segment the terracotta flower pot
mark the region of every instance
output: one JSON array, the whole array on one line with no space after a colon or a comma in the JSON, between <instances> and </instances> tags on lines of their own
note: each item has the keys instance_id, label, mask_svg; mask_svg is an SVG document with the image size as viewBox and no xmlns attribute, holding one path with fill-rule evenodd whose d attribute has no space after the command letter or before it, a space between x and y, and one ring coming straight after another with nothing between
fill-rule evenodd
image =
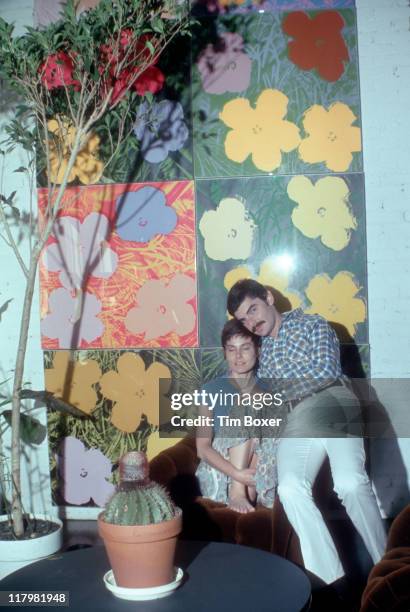
<instances>
[{"instance_id":1,"label":"terracotta flower pot","mask_svg":"<svg viewBox=\"0 0 410 612\"><path fill-rule=\"evenodd\" d=\"M98 516L98 525L99 535L103 539L117 586L129 588L154 587L170 583L174 578L174 557L177 538L182 528L182 511L176 517L170 520L155 524L125 526L108 523L103 520L104 512Z\"/></svg>"}]
</instances>

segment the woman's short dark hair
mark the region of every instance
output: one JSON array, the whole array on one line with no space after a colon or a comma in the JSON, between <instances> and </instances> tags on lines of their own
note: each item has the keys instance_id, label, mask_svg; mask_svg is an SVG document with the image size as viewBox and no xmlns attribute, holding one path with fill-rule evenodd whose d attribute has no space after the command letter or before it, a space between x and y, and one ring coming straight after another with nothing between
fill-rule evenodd
<instances>
[{"instance_id":1,"label":"woman's short dark hair","mask_svg":"<svg viewBox=\"0 0 410 612\"><path fill-rule=\"evenodd\" d=\"M227 302L227 308L229 313L233 316L236 311L244 300L246 298L259 298L265 302L267 298L267 289L260 283L252 279L241 279L234 284L228 293Z\"/></svg>"},{"instance_id":2,"label":"woman's short dark hair","mask_svg":"<svg viewBox=\"0 0 410 612\"><path fill-rule=\"evenodd\" d=\"M256 349L258 349L260 345L261 341L260 337L254 334L247 329L237 320L234 318L226 322L222 330L221 335L221 343L223 348L225 349L227 343L232 337L236 336L240 336L250 338L254 344Z\"/></svg>"}]
</instances>

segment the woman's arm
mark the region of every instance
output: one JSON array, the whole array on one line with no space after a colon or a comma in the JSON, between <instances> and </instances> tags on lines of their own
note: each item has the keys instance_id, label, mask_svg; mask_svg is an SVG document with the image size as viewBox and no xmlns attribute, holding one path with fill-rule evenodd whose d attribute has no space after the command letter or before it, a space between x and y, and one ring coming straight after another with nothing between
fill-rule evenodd
<instances>
[{"instance_id":1,"label":"woman's arm","mask_svg":"<svg viewBox=\"0 0 410 612\"><path fill-rule=\"evenodd\" d=\"M213 433L213 428L210 426L202 426L196 428L196 445L198 457L206 462L213 467L225 474L229 477L245 485L250 486L254 485L254 479L255 469L250 468L240 469L235 468L230 461L223 458L221 454L212 447ZM210 410L205 406L199 407L199 416L209 417Z\"/></svg>"}]
</instances>

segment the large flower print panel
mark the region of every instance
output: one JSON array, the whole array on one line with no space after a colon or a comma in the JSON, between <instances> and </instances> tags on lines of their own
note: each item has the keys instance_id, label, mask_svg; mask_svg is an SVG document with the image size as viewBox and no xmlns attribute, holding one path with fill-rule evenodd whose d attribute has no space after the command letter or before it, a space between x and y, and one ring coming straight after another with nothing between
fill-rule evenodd
<instances>
[{"instance_id":1,"label":"large flower print panel","mask_svg":"<svg viewBox=\"0 0 410 612\"><path fill-rule=\"evenodd\" d=\"M178 182L102 185L67 189L60 215L56 220L52 235L46 245L40 261L41 313L42 346L49 349L128 348L188 347L198 345L196 289L194 189L191 181ZM47 202L47 190L43 189L39 191L40 214ZM141 315L145 321L155 321L155 330L147 323L141 324Z\"/></svg>"},{"instance_id":2,"label":"large flower print panel","mask_svg":"<svg viewBox=\"0 0 410 612\"><path fill-rule=\"evenodd\" d=\"M324 0L321 4L294 2L283 8L283 12L269 10L269 2L258 3L259 14L256 10L244 16L232 13L233 3L228 6L228 14L215 19L200 19L192 38L192 111L195 178L301 174L361 171L359 111L360 105L356 11L347 7L331 11L335 4ZM317 106L322 107L323 112L309 112ZM245 0L242 10L247 10L249 2Z\"/></svg>"}]
</instances>

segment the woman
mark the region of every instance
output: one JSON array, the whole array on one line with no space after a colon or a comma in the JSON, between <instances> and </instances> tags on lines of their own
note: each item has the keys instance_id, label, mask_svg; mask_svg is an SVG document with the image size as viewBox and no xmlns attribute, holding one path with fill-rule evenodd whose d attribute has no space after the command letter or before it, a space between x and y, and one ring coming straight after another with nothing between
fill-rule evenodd
<instances>
[{"instance_id":1,"label":"woman","mask_svg":"<svg viewBox=\"0 0 410 612\"><path fill-rule=\"evenodd\" d=\"M276 438L268 437L260 437L260 432L257 428L232 425L233 418L238 418L242 424L244 414L256 414L252 407L246 408L240 405L243 397L266 391L255 374L259 350L260 339L246 329L236 320L232 319L226 323L222 331L221 339L228 370L227 377L217 378L204 385L203 390L218 400L210 413L210 408L214 401L200 407L199 415L213 418L213 426L202 426L197 428L196 439L197 453L201 460L196 473L203 496L225 503L240 513L246 513L254 510L253 502L257 502L272 508L276 487ZM232 398L233 402L225 401Z\"/></svg>"}]
</instances>

